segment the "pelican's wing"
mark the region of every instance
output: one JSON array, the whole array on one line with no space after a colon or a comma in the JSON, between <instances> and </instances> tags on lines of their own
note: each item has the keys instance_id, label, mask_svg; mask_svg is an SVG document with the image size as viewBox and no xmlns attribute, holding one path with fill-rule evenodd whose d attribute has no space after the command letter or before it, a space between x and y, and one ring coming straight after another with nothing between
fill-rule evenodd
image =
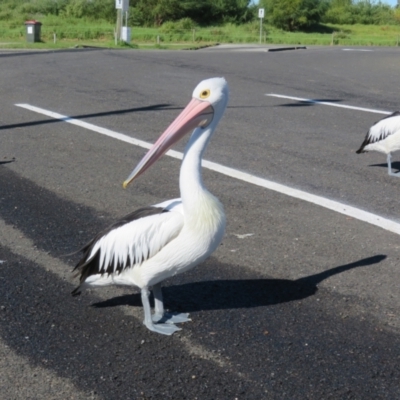
<instances>
[{"instance_id":1,"label":"pelican's wing","mask_svg":"<svg viewBox=\"0 0 400 400\"><path fill-rule=\"evenodd\" d=\"M79 270L81 275L80 282L84 282L88 276L96 274L106 274L119 273L128 268L138 265L157 254L161 249L178 235L183 226L183 215L180 211L180 201L173 204L162 203L165 207L153 206L140 209L128 215L98 234L98 235L81 249L84 253L74 270Z\"/></svg>"},{"instance_id":2,"label":"pelican's wing","mask_svg":"<svg viewBox=\"0 0 400 400\"><path fill-rule=\"evenodd\" d=\"M396 111L390 115L376 122L369 130L360 148L355 152L360 153L365 152L364 148L368 145L385 139L389 136L399 131L400 129L400 112Z\"/></svg>"}]
</instances>

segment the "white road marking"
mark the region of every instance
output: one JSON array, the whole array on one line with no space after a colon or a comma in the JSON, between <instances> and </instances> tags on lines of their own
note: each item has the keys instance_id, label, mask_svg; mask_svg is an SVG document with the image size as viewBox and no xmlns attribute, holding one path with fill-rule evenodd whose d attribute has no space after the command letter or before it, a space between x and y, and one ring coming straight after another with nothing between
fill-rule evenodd
<instances>
[{"instance_id":1,"label":"white road marking","mask_svg":"<svg viewBox=\"0 0 400 400\"><path fill-rule=\"evenodd\" d=\"M386 230L400 235L400 224L388 219L372 213L332 200L296 189L231 168L206 160L202 160L202 166L206 168L236 179L287 195L291 197L303 200L342 214L379 227ZM119 140L131 144L148 149L153 145L126 135L66 116L27 104L15 104L20 107L90 130ZM169 150L165 155L182 160L183 154L173 150Z\"/></svg>"},{"instance_id":2,"label":"white road marking","mask_svg":"<svg viewBox=\"0 0 400 400\"><path fill-rule=\"evenodd\" d=\"M368 49L357 49L349 48L345 48L341 50L344 51L352 51L367 52L371 52L374 50Z\"/></svg>"},{"instance_id":3,"label":"white road marking","mask_svg":"<svg viewBox=\"0 0 400 400\"><path fill-rule=\"evenodd\" d=\"M249 237L254 235L254 233L249 233L247 234L232 234L235 236L239 239L243 239L247 237Z\"/></svg>"},{"instance_id":4,"label":"white road marking","mask_svg":"<svg viewBox=\"0 0 400 400\"><path fill-rule=\"evenodd\" d=\"M266 96L287 99L302 102L324 105L335 107L348 109L366 112L381 114L388 115L392 114L392 112L381 110L365 108L348 105L322 101L311 99L302 98L296 97L277 94L269 93L271 94L265 94Z\"/></svg>"}]
</instances>

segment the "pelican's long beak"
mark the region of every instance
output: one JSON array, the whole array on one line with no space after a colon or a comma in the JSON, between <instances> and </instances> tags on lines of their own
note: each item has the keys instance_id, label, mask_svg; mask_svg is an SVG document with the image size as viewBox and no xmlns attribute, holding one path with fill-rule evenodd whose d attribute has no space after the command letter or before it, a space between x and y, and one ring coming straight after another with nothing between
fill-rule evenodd
<instances>
[{"instance_id":1,"label":"pelican's long beak","mask_svg":"<svg viewBox=\"0 0 400 400\"><path fill-rule=\"evenodd\" d=\"M201 101L193 98L185 108L159 138L132 172L122 185L125 189L131 182L145 171L163 155L178 141L184 136L198 127L207 127L212 120L214 115L214 109L208 101Z\"/></svg>"}]
</instances>

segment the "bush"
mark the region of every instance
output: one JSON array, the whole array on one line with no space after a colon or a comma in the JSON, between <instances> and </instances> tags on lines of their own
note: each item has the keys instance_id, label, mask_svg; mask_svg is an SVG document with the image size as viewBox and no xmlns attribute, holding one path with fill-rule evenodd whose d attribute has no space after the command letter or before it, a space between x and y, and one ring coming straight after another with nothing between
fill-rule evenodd
<instances>
[{"instance_id":1,"label":"bush","mask_svg":"<svg viewBox=\"0 0 400 400\"><path fill-rule=\"evenodd\" d=\"M1 11L0 14L0 20L5 21L7 21L11 19L12 15L12 13L8 11Z\"/></svg>"},{"instance_id":2,"label":"bush","mask_svg":"<svg viewBox=\"0 0 400 400\"><path fill-rule=\"evenodd\" d=\"M189 18L184 18L176 22L168 21L161 25L160 30L161 32L170 33L168 32L181 31L186 31L194 29L197 26L194 21Z\"/></svg>"},{"instance_id":3,"label":"bush","mask_svg":"<svg viewBox=\"0 0 400 400\"><path fill-rule=\"evenodd\" d=\"M396 15L397 11L388 5L381 3L372 3L368 1L358 1L358 2L334 6L328 9L323 18L323 22L337 24L393 24L397 23Z\"/></svg>"}]
</instances>

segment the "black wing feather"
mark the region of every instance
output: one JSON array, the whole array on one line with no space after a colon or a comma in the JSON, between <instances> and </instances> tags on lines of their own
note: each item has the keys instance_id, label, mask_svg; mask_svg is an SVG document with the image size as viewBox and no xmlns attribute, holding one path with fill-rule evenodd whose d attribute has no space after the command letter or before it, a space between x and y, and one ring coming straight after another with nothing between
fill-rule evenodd
<instances>
[{"instance_id":1,"label":"black wing feather","mask_svg":"<svg viewBox=\"0 0 400 400\"><path fill-rule=\"evenodd\" d=\"M385 134L383 133L377 138L373 141L370 136L369 137L370 131L368 131L364 140L362 144L358 150L355 152L358 154L365 152L364 149L368 144L374 143L381 140L385 138ZM400 115L400 111L396 111L391 114L375 122L371 127L371 128L375 125L383 120L394 117Z\"/></svg>"},{"instance_id":2,"label":"black wing feather","mask_svg":"<svg viewBox=\"0 0 400 400\"><path fill-rule=\"evenodd\" d=\"M111 231L131 222L143 218L153 215L160 214L164 212L169 212L165 208L148 206L139 209L127 215L114 223L102 231L80 249L76 252L83 252L82 258L80 260L76 265L73 271L78 271L77 275L80 275L80 284L81 284L91 275L98 274L100 270L100 251L99 249L92 258L88 259L94 246L102 237L107 235ZM114 257L110 262L108 266L105 267L103 274L110 274L115 272L120 273L125 266L118 262L116 270L114 270L113 261L114 263ZM71 293L75 296L80 294L80 285ZM136 260L131 260L128 255L128 264L133 265Z\"/></svg>"}]
</instances>

